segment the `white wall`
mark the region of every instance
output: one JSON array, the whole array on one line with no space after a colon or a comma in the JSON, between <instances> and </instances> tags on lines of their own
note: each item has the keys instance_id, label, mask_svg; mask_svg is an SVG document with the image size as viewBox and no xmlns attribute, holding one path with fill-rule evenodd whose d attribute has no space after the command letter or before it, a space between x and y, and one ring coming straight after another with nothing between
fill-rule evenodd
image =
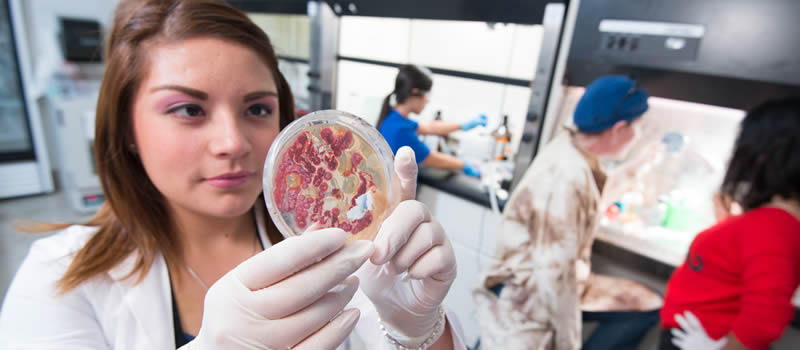
<instances>
[{"instance_id":1,"label":"white wall","mask_svg":"<svg viewBox=\"0 0 800 350\"><path fill-rule=\"evenodd\" d=\"M529 80L534 77L543 31L540 25L499 24L491 25L483 22L432 20L346 16L340 22L339 54L344 56L399 63L413 63L433 67L498 76Z\"/></svg>"}]
</instances>

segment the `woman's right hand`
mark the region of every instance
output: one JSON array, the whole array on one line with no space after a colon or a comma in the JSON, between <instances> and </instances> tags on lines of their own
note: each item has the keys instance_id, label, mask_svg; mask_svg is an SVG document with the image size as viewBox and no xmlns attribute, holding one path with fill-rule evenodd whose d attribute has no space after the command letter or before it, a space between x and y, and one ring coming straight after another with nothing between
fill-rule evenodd
<instances>
[{"instance_id":1,"label":"woman's right hand","mask_svg":"<svg viewBox=\"0 0 800 350\"><path fill-rule=\"evenodd\" d=\"M352 309L342 312L358 288L358 279L352 275L372 254L374 247L371 241L357 241L344 246L349 234L339 229L331 228L311 232L285 240L247 260L226 274L210 288L205 298L202 326L196 339L180 349L189 350L234 349L293 349L298 350L315 349L335 349L347 338L359 319L360 313L358 309Z\"/></svg>"}]
</instances>

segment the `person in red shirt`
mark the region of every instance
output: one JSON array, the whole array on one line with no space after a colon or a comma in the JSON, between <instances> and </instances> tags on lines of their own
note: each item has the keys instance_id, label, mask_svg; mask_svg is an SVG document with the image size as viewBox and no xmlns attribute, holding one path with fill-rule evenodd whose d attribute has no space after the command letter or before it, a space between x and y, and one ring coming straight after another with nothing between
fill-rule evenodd
<instances>
[{"instance_id":1,"label":"person in red shirt","mask_svg":"<svg viewBox=\"0 0 800 350\"><path fill-rule=\"evenodd\" d=\"M730 203L739 203L744 213L721 218L717 224L698 235L692 243L684 263L676 269L668 284L661 316L663 329L660 349L708 350L765 349L780 336L792 319L794 310L791 299L800 282L800 98L787 98L767 102L751 110L743 120L730 163L721 188L720 196L723 207L730 208Z\"/></svg>"}]
</instances>

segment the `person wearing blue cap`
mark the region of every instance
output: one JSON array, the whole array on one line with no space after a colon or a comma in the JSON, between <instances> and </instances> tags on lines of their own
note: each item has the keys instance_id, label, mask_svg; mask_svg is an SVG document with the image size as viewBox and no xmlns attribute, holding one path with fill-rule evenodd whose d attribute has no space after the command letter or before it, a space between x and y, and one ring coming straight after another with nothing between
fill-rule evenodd
<instances>
[{"instance_id":1,"label":"person wearing blue cap","mask_svg":"<svg viewBox=\"0 0 800 350\"><path fill-rule=\"evenodd\" d=\"M415 65L405 65L400 67L395 83L395 89L384 100L382 109L377 124L377 128L395 153L403 146L409 146L414 150L417 162L429 167L450 170L458 170L469 176L480 177L480 170L471 164L453 156L430 149L423 142L419 140L418 135L436 135L445 136L450 133L459 130L467 131L478 126L486 126L488 119L483 113L472 119L462 123L457 123L441 121L417 122L407 118L411 113L420 114L428 102L428 95L433 85L432 74L427 68ZM393 96L396 103L391 102Z\"/></svg>"},{"instance_id":2,"label":"person wearing blue cap","mask_svg":"<svg viewBox=\"0 0 800 350\"><path fill-rule=\"evenodd\" d=\"M559 135L537 155L505 207L501 227L497 234L496 252L491 266L481 278L481 284L474 292L481 325L481 346L488 349L583 350L609 349L634 350L645 334L657 321L662 298L645 286L632 281L593 274L590 268L591 249L599 217L601 194L607 179L599 164L602 158L621 158L636 136L636 123L648 109L648 93L634 81L624 76L606 76L596 80L587 87L573 114L574 127ZM595 321L599 324L585 343L581 345L583 321Z\"/></svg>"}]
</instances>

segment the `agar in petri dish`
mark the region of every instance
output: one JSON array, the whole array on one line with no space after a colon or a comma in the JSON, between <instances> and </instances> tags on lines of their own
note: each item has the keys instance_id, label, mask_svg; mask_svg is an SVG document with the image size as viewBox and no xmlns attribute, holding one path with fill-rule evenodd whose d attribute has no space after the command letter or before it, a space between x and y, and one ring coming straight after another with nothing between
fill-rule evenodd
<instances>
[{"instance_id":1,"label":"agar in petri dish","mask_svg":"<svg viewBox=\"0 0 800 350\"><path fill-rule=\"evenodd\" d=\"M299 235L312 226L318 228L338 227L352 235L348 240L372 240L376 236L382 222L388 214L393 204L392 182L394 157L390 147L376 129L361 119L348 113L334 110L325 110L306 115L288 125L278 136L268 152L263 175L264 195L268 210L273 221L284 237Z\"/></svg>"}]
</instances>

